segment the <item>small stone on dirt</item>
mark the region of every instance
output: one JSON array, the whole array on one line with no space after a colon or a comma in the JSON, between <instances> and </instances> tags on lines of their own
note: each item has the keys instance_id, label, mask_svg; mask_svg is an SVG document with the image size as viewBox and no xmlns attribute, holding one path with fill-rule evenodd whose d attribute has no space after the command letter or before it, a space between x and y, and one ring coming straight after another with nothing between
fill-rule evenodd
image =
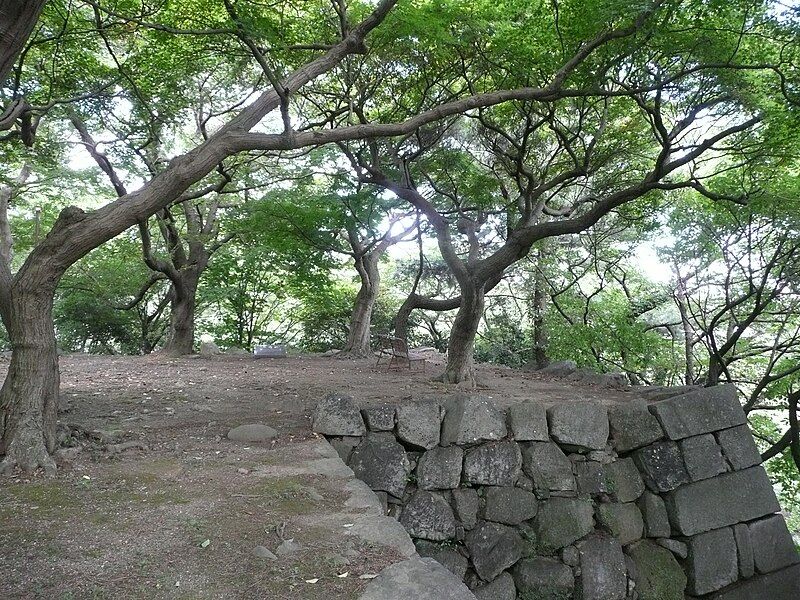
<instances>
[{"instance_id":1,"label":"small stone on dirt","mask_svg":"<svg viewBox=\"0 0 800 600\"><path fill-rule=\"evenodd\" d=\"M294 553L300 550L301 548L300 544L296 542L292 539L287 539L282 542L276 549L275 553L279 556L286 556Z\"/></svg>"},{"instance_id":2,"label":"small stone on dirt","mask_svg":"<svg viewBox=\"0 0 800 600\"><path fill-rule=\"evenodd\" d=\"M275 429L266 425L255 423L257 424L249 424L241 425L230 430L227 435L228 439L239 442L264 442L269 441L276 437L278 433Z\"/></svg>"},{"instance_id":3,"label":"small stone on dirt","mask_svg":"<svg viewBox=\"0 0 800 600\"><path fill-rule=\"evenodd\" d=\"M251 552L255 556L259 558L273 560L277 560L278 558L277 556L264 546L259 545L254 547Z\"/></svg>"}]
</instances>

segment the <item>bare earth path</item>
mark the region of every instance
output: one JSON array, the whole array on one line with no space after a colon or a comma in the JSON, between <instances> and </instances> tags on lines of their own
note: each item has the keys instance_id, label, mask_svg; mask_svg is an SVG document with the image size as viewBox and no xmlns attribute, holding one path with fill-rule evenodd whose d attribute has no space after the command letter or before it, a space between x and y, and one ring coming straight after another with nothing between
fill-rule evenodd
<instances>
[{"instance_id":1,"label":"bare earth path","mask_svg":"<svg viewBox=\"0 0 800 600\"><path fill-rule=\"evenodd\" d=\"M62 423L69 425L84 449L60 469L56 479L0 479L0 598L179 598L352 599L367 584L367 577L400 558L393 549L349 535L347 528L363 511L346 505L349 496L340 474L327 472L309 426L311 410L320 398L332 391L352 394L361 405L441 396L454 390L429 381L438 366L429 364L428 373L374 371L372 360L346 360L317 356L254 360L248 357L183 358L62 356ZM592 398L610 401L629 397L629 393L540 381L531 375L483 365L477 369L481 392L503 406L526 398L557 402ZM259 421L278 429L278 439L269 444L238 444L225 439L230 427ZM280 545L294 550L273 560L252 555L256 545L275 552ZM108 452L109 444L136 442L142 446L120 453Z\"/></svg>"}]
</instances>

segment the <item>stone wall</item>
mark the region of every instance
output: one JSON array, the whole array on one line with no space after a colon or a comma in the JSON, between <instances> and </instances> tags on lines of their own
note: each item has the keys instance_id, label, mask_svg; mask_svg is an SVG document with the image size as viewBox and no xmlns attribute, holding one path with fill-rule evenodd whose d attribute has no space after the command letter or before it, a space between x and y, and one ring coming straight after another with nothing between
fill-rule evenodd
<instances>
[{"instance_id":1,"label":"stone wall","mask_svg":"<svg viewBox=\"0 0 800 600\"><path fill-rule=\"evenodd\" d=\"M420 555L434 558L464 580L479 600L682 600L686 598L795 600L800 597L799 559L733 388L723 385L649 403L641 399L609 406L593 402L564 403L550 407L534 402L518 403L503 413L487 398L456 395L439 403L430 401L359 409L351 397L331 395L321 402L314 413L313 430L326 436L355 474L377 492L389 514L397 518L413 539Z\"/></svg>"}]
</instances>

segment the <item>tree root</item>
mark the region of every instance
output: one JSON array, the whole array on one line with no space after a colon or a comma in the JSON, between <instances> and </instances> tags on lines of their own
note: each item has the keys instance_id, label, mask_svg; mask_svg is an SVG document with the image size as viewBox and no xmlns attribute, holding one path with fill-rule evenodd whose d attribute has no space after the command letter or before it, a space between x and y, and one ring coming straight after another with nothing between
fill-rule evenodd
<instances>
[{"instance_id":1,"label":"tree root","mask_svg":"<svg viewBox=\"0 0 800 600\"><path fill-rule=\"evenodd\" d=\"M6 450L5 458L0 463L0 474L11 475L16 467L20 468L24 473L33 473L39 468L43 469L46 476L51 477L55 476L57 469L54 461L47 451L41 431L33 429L29 430L18 431L16 436Z\"/></svg>"}]
</instances>

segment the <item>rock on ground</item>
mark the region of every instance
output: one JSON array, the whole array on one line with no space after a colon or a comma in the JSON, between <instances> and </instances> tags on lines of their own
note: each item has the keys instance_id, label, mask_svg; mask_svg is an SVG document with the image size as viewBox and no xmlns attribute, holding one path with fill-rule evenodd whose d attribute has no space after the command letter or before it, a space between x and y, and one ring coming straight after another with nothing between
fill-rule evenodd
<instances>
[{"instance_id":1,"label":"rock on ground","mask_svg":"<svg viewBox=\"0 0 800 600\"><path fill-rule=\"evenodd\" d=\"M414 557L392 565L383 570L380 575L369 583L358 600L477 600L464 583L434 559Z\"/></svg>"},{"instance_id":2,"label":"rock on ground","mask_svg":"<svg viewBox=\"0 0 800 600\"><path fill-rule=\"evenodd\" d=\"M249 424L241 425L230 430L227 435L228 439L239 442L264 442L269 441L276 437L278 432L273 428L263 424L255 423L257 424Z\"/></svg>"}]
</instances>

